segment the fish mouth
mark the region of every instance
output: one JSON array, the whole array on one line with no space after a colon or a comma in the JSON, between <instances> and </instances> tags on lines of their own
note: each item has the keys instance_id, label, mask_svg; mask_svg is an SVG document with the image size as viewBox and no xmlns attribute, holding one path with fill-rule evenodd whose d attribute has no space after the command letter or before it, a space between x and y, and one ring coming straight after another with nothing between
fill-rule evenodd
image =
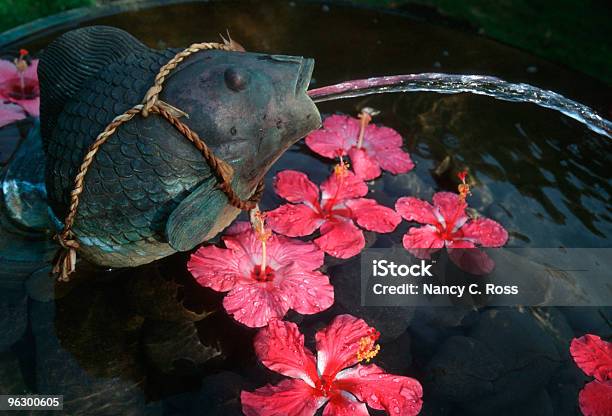
<instances>
[{"instance_id":1,"label":"fish mouth","mask_svg":"<svg viewBox=\"0 0 612 416\"><path fill-rule=\"evenodd\" d=\"M309 58L303 58L300 66L296 83L295 94L296 96L307 91L308 86L309 86L314 67L314 60Z\"/></svg>"}]
</instances>

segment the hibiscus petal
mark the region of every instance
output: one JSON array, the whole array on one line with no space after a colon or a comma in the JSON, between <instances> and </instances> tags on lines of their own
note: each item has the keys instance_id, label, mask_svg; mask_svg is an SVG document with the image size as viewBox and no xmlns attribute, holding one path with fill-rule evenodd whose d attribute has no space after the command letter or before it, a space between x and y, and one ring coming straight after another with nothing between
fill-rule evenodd
<instances>
[{"instance_id":1,"label":"hibiscus petal","mask_svg":"<svg viewBox=\"0 0 612 416\"><path fill-rule=\"evenodd\" d=\"M317 332L315 336L317 348L317 366L321 375L334 377L341 370L354 365L358 362L357 354L360 347L360 339L370 336L374 329L363 320L350 315L338 315L328 326Z\"/></svg>"},{"instance_id":2,"label":"hibiscus petal","mask_svg":"<svg viewBox=\"0 0 612 416\"><path fill-rule=\"evenodd\" d=\"M16 102L24 108L28 114L35 117L39 117L40 111L40 97L37 97L33 99L21 100L15 100L15 103Z\"/></svg>"},{"instance_id":3,"label":"hibiscus petal","mask_svg":"<svg viewBox=\"0 0 612 416\"><path fill-rule=\"evenodd\" d=\"M343 148L347 150L356 145L358 139L360 128L360 120L349 116L337 115L331 115L324 120L323 125L323 129L329 132L333 132L337 134L342 138L344 147Z\"/></svg>"},{"instance_id":4,"label":"hibiscus petal","mask_svg":"<svg viewBox=\"0 0 612 416\"><path fill-rule=\"evenodd\" d=\"M579 394L579 402L581 411L584 416L612 416L612 381L601 382L599 381L593 381L586 384Z\"/></svg>"},{"instance_id":5,"label":"hibiscus petal","mask_svg":"<svg viewBox=\"0 0 612 416\"><path fill-rule=\"evenodd\" d=\"M7 125L19 120L24 119L26 115L21 107L17 105L6 103L0 103L0 127Z\"/></svg>"},{"instance_id":6,"label":"hibiscus petal","mask_svg":"<svg viewBox=\"0 0 612 416\"><path fill-rule=\"evenodd\" d=\"M487 218L478 218L468 222L461 228L464 238L468 238L473 239L476 243L486 247L501 247L507 242L508 234L501 224Z\"/></svg>"},{"instance_id":7,"label":"hibiscus petal","mask_svg":"<svg viewBox=\"0 0 612 416\"><path fill-rule=\"evenodd\" d=\"M393 231L401 221L401 217L392 209L382 205L378 204L376 200L363 198L346 201L346 205L351 211L354 218L360 226L368 230L380 233L387 233Z\"/></svg>"},{"instance_id":8,"label":"hibiscus petal","mask_svg":"<svg viewBox=\"0 0 612 416\"><path fill-rule=\"evenodd\" d=\"M312 416L316 413L317 409L325 403L326 399L316 395L314 390L301 380L285 379L275 386L267 385L253 392L242 391L241 396L242 410L245 416Z\"/></svg>"},{"instance_id":9,"label":"hibiscus petal","mask_svg":"<svg viewBox=\"0 0 612 416\"><path fill-rule=\"evenodd\" d=\"M364 138L364 146L377 151L390 148L398 148L402 146L403 140L400 134L395 130L391 128L370 123L365 129Z\"/></svg>"},{"instance_id":10,"label":"hibiscus petal","mask_svg":"<svg viewBox=\"0 0 612 416\"><path fill-rule=\"evenodd\" d=\"M199 248L196 252L192 254L187 264L188 269L200 285L207 287L220 292L226 292L232 289L237 282L241 280L241 273L238 257L231 250L219 248L215 246L204 246Z\"/></svg>"},{"instance_id":11,"label":"hibiscus petal","mask_svg":"<svg viewBox=\"0 0 612 416\"><path fill-rule=\"evenodd\" d=\"M462 249L474 249L476 246L471 241L458 239L457 240L453 240L446 243L448 249L458 249L455 251L458 251Z\"/></svg>"},{"instance_id":12,"label":"hibiscus petal","mask_svg":"<svg viewBox=\"0 0 612 416\"><path fill-rule=\"evenodd\" d=\"M262 263L261 262L262 250L261 243L253 229L249 228L238 234L227 234L222 237L223 241L226 247L232 251L234 255L240 262L240 269L243 275L250 276L254 266ZM236 229L230 231L230 233L236 230Z\"/></svg>"},{"instance_id":13,"label":"hibiscus petal","mask_svg":"<svg viewBox=\"0 0 612 416\"><path fill-rule=\"evenodd\" d=\"M304 382L313 387L318 377L314 355L308 349L304 347L304 337L299 331L298 327L295 323L282 321L271 321L267 327L260 330L257 334L254 341L255 352L264 365L271 370L292 378L304 380Z\"/></svg>"},{"instance_id":14,"label":"hibiscus petal","mask_svg":"<svg viewBox=\"0 0 612 416\"><path fill-rule=\"evenodd\" d=\"M17 77L18 73L14 63L6 60L0 60L0 84L1 84L12 78Z\"/></svg>"},{"instance_id":15,"label":"hibiscus petal","mask_svg":"<svg viewBox=\"0 0 612 416\"><path fill-rule=\"evenodd\" d=\"M352 166L356 176L365 181L368 181L376 178L381 175L381 170L377 161L367 153L365 149L353 147L349 151L349 155Z\"/></svg>"},{"instance_id":16,"label":"hibiscus petal","mask_svg":"<svg viewBox=\"0 0 612 416\"><path fill-rule=\"evenodd\" d=\"M310 133L305 139L306 144L311 150L320 155L331 159L335 159L340 155L344 156L350 145L347 146L348 142L342 136L335 132L323 128Z\"/></svg>"},{"instance_id":17,"label":"hibiscus petal","mask_svg":"<svg viewBox=\"0 0 612 416\"><path fill-rule=\"evenodd\" d=\"M333 198L339 203L347 199L358 198L366 195L368 191L367 185L363 180L358 177L351 171L345 171L341 176L335 173L331 174L326 181L321 184L320 188L323 193L322 198L323 202L332 198Z\"/></svg>"},{"instance_id":18,"label":"hibiscus petal","mask_svg":"<svg viewBox=\"0 0 612 416\"><path fill-rule=\"evenodd\" d=\"M405 152L399 148L389 148L391 149L377 150L373 155L373 156L383 170L387 171L393 174L398 174L407 173L415 167L414 163L410 157L409 153Z\"/></svg>"},{"instance_id":19,"label":"hibiscus petal","mask_svg":"<svg viewBox=\"0 0 612 416\"><path fill-rule=\"evenodd\" d=\"M357 255L365 246L365 239L362 231L357 228L351 221L337 220L325 222L321 227L321 237L314 240L315 244L326 253L334 257L346 259Z\"/></svg>"},{"instance_id":20,"label":"hibiscus petal","mask_svg":"<svg viewBox=\"0 0 612 416\"><path fill-rule=\"evenodd\" d=\"M334 303L334 288L329 282L329 277L318 271L310 271L301 269L296 263L275 272L282 280L279 285L281 289L292 299L291 308L302 314L314 314L327 309Z\"/></svg>"},{"instance_id":21,"label":"hibiscus petal","mask_svg":"<svg viewBox=\"0 0 612 416\"><path fill-rule=\"evenodd\" d=\"M385 410L391 415L409 416L418 414L422 406L422 387L418 381L409 377L398 376L387 373L376 365L362 366L362 364L338 373L336 380L336 386L340 389L348 391L353 394L360 400L365 402L371 407L378 410Z\"/></svg>"},{"instance_id":22,"label":"hibiscus petal","mask_svg":"<svg viewBox=\"0 0 612 416\"><path fill-rule=\"evenodd\" d=\"M491 273L495 267L495 262L483 251L476 248L472 243L465 241L455 241L448 244L448 252L450 260L454 263L462 270L475 275L485 275Z\"/></svg>"},{"instance_id":23,"label":"hibiscus petal","mask_svg":"<svg viewBox=\"0 0 612 416\"><path fill-rule=\"evenodd\" d=\"M37 70L39 62L39 60L37 59L32 59L28 66L24 72L24 76L32 79L38 81L38 75Z\"/></svg>"},{"instance_id":24,"label":"hibiscus petal","mask_svg":"<svg viewBox=\"0 0 612 416\"><path fill-rule=\"evenodd\" d=\"M251 223L247 221L235 221L233 224L224 231L224 235L237 235L248 231L253 228L252 227Z\"/></svg>"},{"instance_id":25,"label":"hibiscus petal","mask_svg":"<svg viewBox=\"0 0 612 416\"><path fill-rule=\"evenodd\" d=\"M256 283L252 284L237 284L228 294L223 301L223 305L228 314L233 315L234 319L250 327L263 327L273 320L283 318L289 309L291 302L290 298L279 290L271 286L271 283Z\"/></svg>"},{"instance_id":26,"label":"hibiscus petal","mask_svg":"<svg viewBox=\"0 0 612 416\"><path fill-rule=\"evenodd\" d=\"M369 413L365 404L358 402L354 396L347 394L343 392L343 394L336 394L331 397L323 412L323 416L369 416Z\"/></svg>"},{"instance_id":27,"label":"hibiscus petal","mask_svg":"<svg viewBox=\"0 0 612 416\"><path fill-rule=\"evenodd\" d=\"M427 202L413 197L402 197L397 200L395 206L396 211L405 219L408 221L415 221L424 224L429 224L433 225L438 222L434 214L434 207Z\"/></svg>"},{"instance_id":28,"label":"hibiscus petal","mask_svg":"<svg viewBox=\"0 0 612 416\"><path fill-rule=\"evenodd\" d=\"M320 268L323 264L324 260L324 253L314 244L310 242L305 242L294 238L290 238L278 235L272 235L267 242L267 252L270 266L275 269L279 269L288 265L295 263L301 270L310 271Z\"/></svg>"},{"instance_id":29,"label":"hibiscus petal","mask_svg":"<svg viewBox=\"0 0 612 416\"><path fill-rule=\"evenodd\" d=\"M308 179L307 175L302 172L291 170L285 170L280 172L275 176L274 183L275 192L280 196L290 202L296 203L307 202L313 205L318 202L319 192L317 186Z\"/></svg>"},{"instance_id":30,"label":"hibiscus petal","mask_svg":"<svg viewBox=\"0 0 612 416\"><path fill-rule=\"evenodd\" d=\"M598 335L587 334L582 337L573 339L570 346L570 352L578 367L589 376L594 376L598 381L612 380L612 344L603 340Z\"/></svg>"},{"instance_id":31,"label":"hibiscus petal","mask_svg":"<svg viewBox=\"0 0 612 416\"><path fill-rule=\"evenodd\" d=\"M435 207L443 218L447 226L451 224L463 223L467 217L464 210L467 208L467 204L459 198L457 194L449 192L439 192L433 195L433 202Z\"/></svg>"},{"instance_id":32,"label":"hibiscus petal","mask_svg":"<svg viewBox=\"0 0 612 416\"><path fill-rule=\"evenodd\" d=\"M437 229L433 226L428 225L421 227L414 227L410 228L403 238L403 247L417 258L426 259L430 258L431 254L444 247L445 243L437 234Z\"/></svg>"},{"instance_id":33,"label":"hibiscus petal","mask_svg":"<svg viewBox=\"0 0 612 416\"><path fill-rule=\"evenodd\" d=\"M267 213L266 220L269 227L275 232L292 237L311 235L319 226L323 221L317 213L311 208L303 204L285 204Z\"/></svg>"}]
</instances>

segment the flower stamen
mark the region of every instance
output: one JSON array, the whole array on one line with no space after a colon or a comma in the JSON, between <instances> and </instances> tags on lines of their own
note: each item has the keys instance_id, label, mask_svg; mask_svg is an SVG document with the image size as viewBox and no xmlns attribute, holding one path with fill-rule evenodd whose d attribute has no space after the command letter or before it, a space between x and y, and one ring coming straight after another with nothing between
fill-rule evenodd
<instances>
[{"instance_id":1,"label":"flower stamen","mask_svg":"<svg viewBox=\"0 0 612 416\"><path fill-rule=\"evenodd\" d=\"M381 112L370 107L364 107L358 115L358 117L360 120L360 127L358 139L357 144L358 149L362 148L365 132L366 127L371 121L374 116Z\"/></svg>"},{"instance_id":2,"label":"flower stamen","mask_svg":"<svg viewBox=\"0 0 612 416\"><path fill-rule=\"evenodd\" d=\"M258 207L253 209L251 213L251 222L252 226L255 231L257 238L260 240L262 248L262 258L261 265L259 265L259 270L261 277L265 277L268 272L269 267L267 265L267 240L272 236L271 230L265 228L265 221L266 213L260 211Z\"/></svg>"},{"instance_id":3,"label":"flower stamen","mask_svg":"<svg viewBox=\"0 0 612 416\"><path fill-rule=\"evenodd\" d=\"M358 362L366 361L368 363L379 353L381 346L375 342L380 338L380 332L376 331L374 328L370 328L366 337L362 337L359 341L359 348L357 352L357 358Z\"/></svg>"},{"instance_id":4,"label":"flower stamen","mask_svg":"<svg viewBox=\"0 0 612 416\"><path fill-rule=\"evenodd\" d=\"M459 172L457 175L458 177L462 182L458 187L460 201L464 202L467 196L471 195L470 186L466 181L467 176L468 174L467 170L466 170Z\"/></svg>"},{"instance_id":5,"label":"flower stamen","mask_svg":"<svg viewBox=\"0 0 612 416\"><path fill-rule=\"evenodd\" d=\"M29 54L28 50L24 49L20 49L19 53L19 57L14 59L14 64L16 68L20 81L21 93L23 97L25 94L25 76L24 74L28 67L28 63L24 58Z\"/></svg>"},{"instance_id":6,"label":"flower stamen","mask_svg":"<svg viewBox=\"0 0 612 416\"><path fill-rule=\"evenodd\" d=\"M348 162L344 161L342 157L340 157L340 162L334 166L334 173L338 179L342 180L345 177L349 167Z\"/></svg>"},{"instance_id":7,"label":"flower stamen","mask_svg":"<svg viewBox=\"0 0 612 416\"><path fill-rule=\"evenodd\" d=\"M334 166L334 174L338 180L338 185L333 196L328 202L325 206L333 207L337 200L341 190L343 188L345 179L349 170L349 166L347 162L341 157L339 163Z\"/></svg>"}]
</instances>

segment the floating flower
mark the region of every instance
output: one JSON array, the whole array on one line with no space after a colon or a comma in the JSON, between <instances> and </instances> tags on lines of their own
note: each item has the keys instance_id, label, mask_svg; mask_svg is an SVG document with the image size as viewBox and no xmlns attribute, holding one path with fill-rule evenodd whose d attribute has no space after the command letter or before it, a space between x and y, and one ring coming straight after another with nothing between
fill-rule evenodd
<instances>
[{"instance_id":1,"label":"floating flower","mask_svg":"<svg viewBox=\"0 0 612 416\"><path fill-rule=\"evenodd\" d=\"M362 231L353 222L368 230L383 233L392 232L401 221L400 216L390 208L380 205L374 199L362 198L368 191L367 185L353 173L347 170L345 164L337 165L332 175L320 186L322 194L319 200L319 190L304 173L291 170L282 171L276 176L274 185L276 193L291 203L283 205L268 213L269 225L274 231L292 237L310 235L319 228L321 236L315 239L314 243L325 252L335 257L348 258L357 254L365 247L365 239Z\"/></svg>"},{"instance_id":2,"label":"floating flower","mask_svg":"<svg viewBox=\"0 0 612 416\"><path fill-rule=\"evenodd\" d=\"M599 336L588 334L580 338L573 339L570 346L570 352L577 366L588 376L592 376L596 379L586 384L579 394L579 403L582 413L586 416L608 416L612 415L612 344L602 340Z\"/></svg>"},{"instance_id":3,"label":"floating flower","mask_svg":"<svg viewBox=\"0 0 612 416\"><path fill-rule=\"evenodd\" d=\"M306 137L306 143L310 149L322 156L329 158L334 158L349 155L355 174L363 180L370 180L380 176L382 169L394 174L406 173L415 167L410 155L402 150L402 138L394 129L370 124L373 113L371 109L365 108L360 114L358 119L346 116L334 115L326 118L321 129L313 132Z\"/></svg>"},{"instance_id":4,"label":"floating flower","mask_svg":"<svg viewBox=\"0 0 612 416\"><path fill-rule=\"evenodd\" d=\"M7 125L19 120L24 119L26 115L21 107L17 105L7 102L3 102L5 103L0 103L0 127Z\"/></svg>"},{"instance_id":5,"label":"floating flower","mask_svg":"<svg viewBox=\"0 0 612 416\"><path fill-rule=\"evenodd\" d=\"M460 268L474 274L488 274L494 269L494 262L483 252L479 250L463 250L473 249L477 246L490 247L501 247L506 243L508 235L505 229L498 223L492 220L485 218L470 219L466 213L467 204L464 196L448 192L438 192L433 197L433 206L427 202L413 197L402 197L396 203L396 211L406 220L426 224L422 227L412 227L403 238L403 245L410 253L419 258L430 258L431 254L444 247L449 248L449 257Z\"/></svg>"},{"instance_id":6,"label":"floating flower","mask_svg":"<svg viewBox=\"0 0 612 416\"><path fill-rule=\"evenodd\" d=\"M254 341L256 354L266 367L290 378L282 381L276 385L267 385L253 392L242 391L241 396L242 408L245 416L313 416L319 408L326 406L322 415L369 416L366 404L373 409L384 410L390 415L409 416L418 414L422 405L422 387L418 381L411 378L389 374L374 364L360 365L360 361L368 361L375 356L380 348L376 342L380 334L362 320L350 315L339 315L329 325L316 334L317 359L304 345L304 339L296 324L282 321L272 322L258 333Z\"/></svg>"},{"instance_id":7,"label":"floating flower","mask_svg":"<svg viewBox=\"0 0 612 416\"><path fill-rule=\"evenodd\" d=\"M40 100L39 93L39 85L37 73L38 60L34 59L29 64L25 58L28 54L28 50L22 49L18 57L12 62L0 60L0 99L20 105L28 114L38 117L39 113Z\"/></svg>"},{"instance_id":8,"label":"floating flower","mask_svg":"<svg viewBox=\"0 0 612 416\"><path fill-rule=\"evenodd\" d=\"M247 222L240 222L229 228L223 239L226 249L210 245L199 248L191 257L188 263L188 269L201 285L220 292L229 292L222 303L226 311L238 321L250 327L261 327L267 325L271 320L283 318L290 308L302 314L313 314L326 309L332 305L334 300L334 292L327 276L316 270L323 265L324 255L314 244L276 235L262 227L257 230L252 229Z\"/></svg>"}]
</instances>

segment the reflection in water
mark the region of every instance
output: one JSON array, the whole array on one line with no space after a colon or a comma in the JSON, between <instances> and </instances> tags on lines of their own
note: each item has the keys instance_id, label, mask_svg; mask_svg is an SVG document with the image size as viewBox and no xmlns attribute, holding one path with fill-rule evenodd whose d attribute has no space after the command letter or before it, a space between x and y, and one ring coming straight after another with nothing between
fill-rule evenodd
<instances>
[{"instance_id":1,"label":"reflection in water","mask_svg":"<svg viewBox=\"0 0 612 416\"><path fill-rule=\"evenodd\" d=\"M520 106L502 103L493 103L488 99L466 95L443 97L424 94L416 97L397 97L393 106L394 116L403 120L410 135L417 138L419 145L414 146L414 152L426 159L425 163L450 157L457 171L466 165L476 180L472 202L479 210L528 237L532 247L553 247L560 244L569 247L604 247L608 245L612 226L608 201L612 190L607 166L612 162L612 143L592 133L587 133L574 124L565 124L555 115L528 105ZM455 143L450 147L447 137L452 137Z\"/></svg>"},{"instance_id":2,"label":"reflection in water","mask_svg":"<svg viewBox=\"0 0 612 416\"><path fill-rule=\"evenodd\" d=\"M223 348L222 331L208 332L200 338L197 323L211 312L203 312L210 299L197 288L184 288L192 282L181 283L166 275L162 266L152 265L119 272L110 273L84 269L69 289L58 290L62 284L52 289L56 298L44 302L32 300L30 313L31 337L36 346L35 390L45 394L63 393L66 408L72 414L118 414L139 415L159 408L159 403L151 405L145 402L152 395L162 396L197 387L194 377L205 373L206 366L213 360L221 362L227 358ZM151 380L162 380L163 390L150 391ZM14 325L18 319L28 318L25 305L16 318L9 318ZM186 303L194 304L199 301L196 311L185 308ZM186 299L183 293L184 289L190 291ZM174 379L176 384L165 384Z\"/></svg>"}]
</instances>

